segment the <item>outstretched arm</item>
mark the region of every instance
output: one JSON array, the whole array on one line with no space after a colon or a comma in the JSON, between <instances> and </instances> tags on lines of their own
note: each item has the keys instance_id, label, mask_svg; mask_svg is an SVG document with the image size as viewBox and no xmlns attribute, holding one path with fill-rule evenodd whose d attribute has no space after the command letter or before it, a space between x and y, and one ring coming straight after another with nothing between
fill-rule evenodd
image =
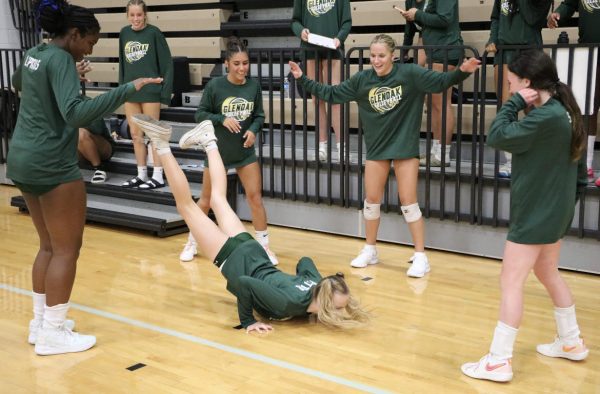
<instances>
[{"instance_id":1,"label":"outstretched arm","mask_svg":"<svg viewBox=\"0 0 600 394\"><path fill-rule=\"evenodd\" d=\"M357 77L360 73L355 75L338 85L332 86L318 83L305 77L301 69L297 63L290 61L289 64L292 75L302 84L306 91L321 99L328 101L334 104L339 104L351 101L356 100L356 93L355 82Z\"/></svg>"},{"instance_id":2,"label":"outstretched arm","mask_svg":"<svg viewBox=\"0 0 600 394\"><path fill-rule=\"evenodd\" d=\"M480 67L480 61L475 58L466 59L459 68L453 71L442 73L420 67L413 67L412 69L414 81L415 79L423 92L430 93L438 93L443 91L454 85L459 83L467 78Z\"/></svg>"}]
</instances>

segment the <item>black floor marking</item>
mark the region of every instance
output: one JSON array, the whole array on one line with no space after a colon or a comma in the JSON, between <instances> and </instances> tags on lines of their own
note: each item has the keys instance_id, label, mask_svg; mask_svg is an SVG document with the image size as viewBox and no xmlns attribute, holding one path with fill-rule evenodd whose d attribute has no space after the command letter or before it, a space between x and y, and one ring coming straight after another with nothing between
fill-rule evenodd
<instances>
[{"instance_id":1,"label":"black floor marking","mask_svg":"<svg viewBox=\"0 0 600 394\"><path fill-rule=\"evenodd\" d=\"M360 280L364 281L368 281L374 279L370 277L364 277Z\"/></svg>"},{"instance_id":2,"label":"black floor marking","mask_svg":"<svg viewBox=\"0 0 600 394\"><path fill-rule=\"evenodd\" d=\"M239 330L243 328L244 327L240 324L241 325L235 326L234 325L233 329Z\"/></svg>"},{"instance_id":3,"label":"black floor marking","mask_svg":"<svg viewBox=\"0 0 600 394\"><path fill-rule=\"evenodd\" d=\"M131 366L126 368L126 369L130 371L134 371L138 369L142 368L146 366L147 365L142 363L138 363Z\"/></svg>"}]
</instances>

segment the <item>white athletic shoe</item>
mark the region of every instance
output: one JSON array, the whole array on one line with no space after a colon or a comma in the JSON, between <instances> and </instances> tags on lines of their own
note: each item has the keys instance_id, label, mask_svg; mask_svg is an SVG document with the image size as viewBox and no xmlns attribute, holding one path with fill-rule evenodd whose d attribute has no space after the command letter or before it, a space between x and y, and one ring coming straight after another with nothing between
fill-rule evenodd
<instances>
[{"instance_id":1,"label":"white athletic shoe","mask_svg":"<svg viewBox=\"0 0 600 394\"><path fill-rule=\"evenodd\" d=\"M327 146L323 146L325 147L320 147L318 152L319 160L322 162L326 162L328 158Z\"/></svg>"},{"instance_id":2,"label":"white athletic shoe","mask_svg":"<svg viewBox=\"0 0 600 394\"><path fill-rule=\"evenodd\" d=\"M157 120L148 115L142 114L133 115L132 120L141 128L144 133L151 141L155 149L158 149L164 147L169 147L169 142L172 131L171 127L168 123Z\"/></svg>"},{"instance_id":3,"label":"white athletic shoe","mask_svg":"<svg viewBox=\"0 0 600 394\"><path fill-rule=\"evenodd\" d=\"M491 355L487 354L481 358L478 362L466 363L461 366L461 369L464 374L472 378L478 379L489 380L499 382L507 382L513 379L513 374L511 362L511 359L502 360L498 362L491 360Z\"/></svg>"},{"instance_id":4,"label":"white athletic shoe","mask_svg":"<svg viewBox=\"0 0 600 394\"><path fill-rule=\"evenodd\" d=\"M28 343L32 345L36 344L38 333L42 328L43 320L36 320L32 319L29 324L29 328ZM64 321L64 326L70 330L73 330L75 326L75 321L68 319Z\"/></svg>"},{"instance_id":5,"label":"white athletic shoe","mask_svg":"<svg viewBox=\"0 0 600 394\"><path fill-rule=\"evenodd\" d=\"M194 242L188 239L188 241L185 245L183 250L180 254L180 260L184 262L188 262L194 259L194 258L197 254L197 244Z\"/></svg>"},{"instance_id":6,"label":"white athletic shoe","mask_svg":"<svg viewBox=\"0 0 600 394\"><path fill-rule=\"evenodd\" d=\"M564 358L575 361L580 361L588 357L589 351L580 337L575 345L569 345L563 340L557 337L553 343L547 344L541 344L536 347L537 352L541 354L549 357Z\"/></svg>"},{"instance_id":7,"label":"white athletic shoe","mask_svg":"<svg viewBox=\"0 0 600 394\"><path fill-rule=\"evenodd\" d=\"M96 337L91 335L84 335L76 333L67 328L64 325L60 328L41 328L38 332L37 340L35 346L35 352L39 355L51 355L85 351L94 346L96 342Z\"/></svg>"},{"instance_id":8,"label":"white athletic shoe","mask_svg":"<svg viewBox=\"0 0 600 394\"><path fill-rule=\"evenodd\" d=\"M422 278L426 273L430 272L430 266L427 259L426 255L421 255L417 256L413 255L412 259L412 266L408 269L407 274L410 277L418 278Z\"/></svg>"},{"instance_id":9,"label":"white athletic shoe","mask_svg":"<svg viewBox=\"0 0 600 394\"><path fill-rule=\"evenodd\" d=\"M179 142L179 146L183 149L188 149L193 147L197 147L205 149L208 144L212 142L216 142L217 139L214 133L214 128L212 122L209 120L205 120L197 125L191 130L185 133L181 138Z\"/></svg>"},{"instance_id":10,"label":"white athletic shoe","mask_svg":"<svg viewBox=\"0 0 600 394\"><path fill-rule=\"evenodd\" d=\"M364 268L369 265L373 265L378 263L378 257L377 250L371 251L365 247L364 247L356 258L352 260L350 265L355 268Z\"/></svg>"},{"instance_id":11,"label":"white athletic shoe","mask_svg":"<svg viewBox=\"0 0 600 394\"><path fill-rule=\"evenodd\" d=\"M262 245L268 256L273 266L275 266L279 264L279 262L275 254L275 253L270 250L268 245Z\"/></svg>"}]
</instances>

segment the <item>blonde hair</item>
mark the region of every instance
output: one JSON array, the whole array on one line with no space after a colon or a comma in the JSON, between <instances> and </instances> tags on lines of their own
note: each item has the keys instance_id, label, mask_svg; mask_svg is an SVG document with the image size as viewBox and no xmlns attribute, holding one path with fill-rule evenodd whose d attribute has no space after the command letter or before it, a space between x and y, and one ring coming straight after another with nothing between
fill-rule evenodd
<instances>
[{"instance_id":1,"label":"blonde hair","mask_svg":"<svg viewBox=\"0 0 600 394\"><path fill-rule=\"evenodd\" d=\"M343 274L340 273L323 278L315 287L313 293L313 298L317 301L319 308L316 318L318 321L331 328L340 328L345 329L361 327L367 324L370 319L369 313L362 309L359 302L352 295L344 279ZM333 298L336 293L348 295L348 305L344 308L339 309L334 306Z\"/></svg>"},{"instance_id":2,"label":"blonde hair","mask_svg":"<svg viewBox=\"0 0 600 394\"><path fill-rule=\"evenodd\" d=\"M396 47L396 43L394 39L390 36L386 34L377 34L373 39L370 44L370 45L377 44L382 44L386 46L390 53L393 53Z\"/></svg>"}]
</instances>

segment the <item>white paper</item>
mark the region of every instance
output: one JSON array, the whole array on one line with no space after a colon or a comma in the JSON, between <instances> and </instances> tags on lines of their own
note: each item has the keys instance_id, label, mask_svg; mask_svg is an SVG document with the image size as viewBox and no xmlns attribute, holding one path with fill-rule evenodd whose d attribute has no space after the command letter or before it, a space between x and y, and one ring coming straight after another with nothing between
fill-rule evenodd
<instances>
[{"instance_id":1,"label":"white paper","mask_svg":"<svg viewBox=\"0 0 600 394\"><path fill-rule=\"evenodd\" d=\"M316 34L312 33L308 33L308 42L312 44L332 49L336 49L335 43L334 39Z\"/></svg>"},{"instance_id":2,"label":"white paper","mask_svg":"<svg viewBox=\"0 0 600 394\"><path fill-rule=\"evenodd\" d=\"M583 115L591 115L593 112L593 106L595 95L597 59L598 53L598 48L594 48L592 52L593 58L591 68L591 76L590 80L587 79L588 75L588 59L590 52L589 48L575 48L573 54L574 58L572 63L574 67L572 75L572 82L570 86L573 92L577 102ZM556 64L559 78L563 83L568 84L569 49L558 49L556 57ZM586 97L589 92L590 99L587 114L586 111Z\"/></svg>"}]
</instances>

